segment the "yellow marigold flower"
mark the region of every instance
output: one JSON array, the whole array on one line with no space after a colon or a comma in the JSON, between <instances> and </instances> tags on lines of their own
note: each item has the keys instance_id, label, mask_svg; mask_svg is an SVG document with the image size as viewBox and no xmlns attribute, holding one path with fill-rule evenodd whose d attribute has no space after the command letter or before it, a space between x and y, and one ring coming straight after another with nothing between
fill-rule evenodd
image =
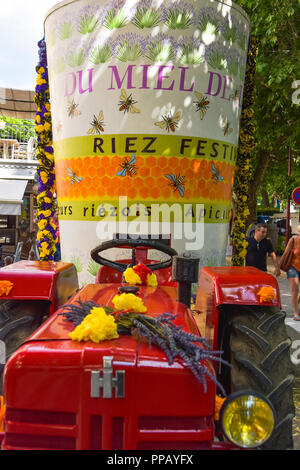
<instances>
[{"instance_id":1,"label":"yellow marigold flower","mask_svg":"<svg viewBox=\"0 0 300 470\"><path fill-rule=\"evenodd\" d=\"M142 282L140 276L136 274L133 268L128 268L124 271L123 275L126 282L127 283L131 285L142 284Z\"/></svg>"},{"instance_id":2,"label":"yellow marigold flower","mask_svg":"<svg viewBox=\"0 0 300 470\"><path fill-rule=\"evenodd\" d=\"M156 277L155 273L150 274L152 275L148 274L147 277L147 285L152 287L156 287L158 285L157 281L157 277Z\"/></svg>"},{"instance_id":3,"label":"yellow marigold flower","mask_svg":"<svg viewBox=\"0 0 300 470\"><path fill-rule=\"evenodd\" d=\"M41 121L41 119L40 115L37 114L36 117L36 122L38 125Z\"/></svg>"},{"instance_id":4,"label":"yellow marigold flower","mask_svg":"<svg viewBox=\"0 0 300 470\"><path fill-rule=\"evenodd\" d=\"M141 298L131 293L123 293L120 295L115 295L113 299L112 298L112 302L117 310L132 310L135 312L139 313L143 313L147 311L147 309L144 305Z\"/></svg>"},{"instance_id":5,"label":"yellow marigold flower","mask_svg":"<svg viewBox=\"0 0 300 470\"><path fill-rule=\"evenodd\" d=\"M50 103L46 103L45 106L48 112L49 111L50 111L51 108Z\"/></svg>"},{"instance_id":6,"label":"yellow marigold flower","mask_svg":"<svg viewBox=\"0 0 300 470\"><path fill-rule=\"evenodd\" d=\"M266 287L262 287L258 293L260 303L265 302L271 302L272 300L276 300L276 293L273 287L271 286L264 286Z\"/></svg>"},{"instance_id":7,"label":"yellow marigold flower","mask_svg":"<svg viewBox=\"0 0 300 470\"><path fill-rule=\"evenodd\" d=\"M74 341L92 341L98 343L101 341L118 338L117 325L113 316L111 315L107 315L104 309L100 307L94 307L91 311L84 319L81 324L76 327L73 332L69 333L69 337Z\"/></svg>"}]
</instances>

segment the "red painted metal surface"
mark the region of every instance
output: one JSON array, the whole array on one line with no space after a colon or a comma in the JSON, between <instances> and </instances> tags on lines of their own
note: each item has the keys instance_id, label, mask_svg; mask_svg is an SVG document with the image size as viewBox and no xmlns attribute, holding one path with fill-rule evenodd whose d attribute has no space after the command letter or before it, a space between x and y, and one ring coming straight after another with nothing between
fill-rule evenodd
<instances>
[{"instance_id":1,"label":"red painted metal surface","mask_svg":"<svg viewBox=\"0 0 300 470\"><path fill-rule=\"evenodd\" d=\"M234 304L237 305L253 305L276 306L281 307L280 293L277 281L274 276L252 267L203 267L200 272L196 301L196 308L197 312L196 319L198 325L204 325L200 330L202 335L209 339L213 348L218 348L218 331L219 315L218 306ZM276 299L271 302L265 302L260 305L258 293L263 286L272 286L276 295Z\"/></svg>"},{"instance_id":2,"label":"red painted metal surface","mask_svg":"<svg viewBox=\"0 0 300 470\"><path fill-rule=\"evenodd\" d=\"M214 433L214 419L215 384L207 379L207 394L189 370L179 360L169 367L165 354L154 345L150 348L147 342L135 336L122 335L116 340L107 341L97 344L90 342L80 344L69 340L67 335L74 327L56 313L11 357L6 366L4 381L7 411L5 425L5 435L2 445L4 449L34 448L79 449L193 449L210 448ZM151 316L170 311L178 315L175 324L184 325L185 330L196 333L198 328L188 310L176 301L178 292L173 287L140 287L140 294ZM102 370L102 356L113 356L113 370L125 370L126 395L124 399L116 398L109 399L91 398L91 370ZM93 300L100 304L111 305L111 300L117 292L117 285L88 285L76 297ZM214 374L212 365L205 360L204 365Z\"/></svg>"},{"instance_id":3,"label":"red painted metal surface","mask_svg":"<svg viewBox=\"0 0 300 470\"><path fill-rule=\"evenodd\" d=\"M70 263L38 261L19 261L19 262L11 264L0 269L0 280L9 280L14 284L13 288L8 296L3 295L0 299L48 299L54 302L55 294L56 281L60 273L66 270L73 270L73 265Z\"/></svg>"},{"instance_id":4,"label":"red painted metal surface","mask_svg":"<svg viewBox=\"0 0 300 470\"><path fill-rule=\"evenodd\" d=\"M163 351L134 335L122 335L117 339L96 344L91 342L81 343L72 342L68 336L74 325L65 321L58 310L18 350L10 359L5 367L4 384L6 403L5 435L2 444L2 449L61 449L126 450L231 449L235 447L228 443L214 442L215 429L213 421L216 389L213 382L207 378L207 392L180 360L176 361L170 366ZM219 315L218 306L223 304L258 305L259 301L257 295L259 288L272 285L277 295L276 300L268 305L281 305L276 279L253 268L202 268L196 301L197 315L204 318L205 334L216 348ZM166 284L155 287L140 287L139 293L147 308L147 315L159 315L165 312L177 313L176 324L193 333L197 333L197 325L189 309L177 301L177 289ZM125 371L125 398L113 398L109 399L91 397L91 372L103 370L103 356L113 356L113 376L119 370ZM106 284L88 285L71 299L92 300L101 305L112 305L112 298L118 291L119 284L108 282L110 274L107 270ZM205 360L203 364L214 375L213 365Z\"/></svg>"}]
</instances>

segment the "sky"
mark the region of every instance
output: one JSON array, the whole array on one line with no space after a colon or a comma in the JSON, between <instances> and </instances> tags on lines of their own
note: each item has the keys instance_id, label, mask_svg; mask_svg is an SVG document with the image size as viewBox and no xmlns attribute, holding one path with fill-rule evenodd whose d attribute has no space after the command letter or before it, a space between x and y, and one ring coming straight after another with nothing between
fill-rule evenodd
<instances>
[{"instance_id":1,"label":"sky","mask_svg":"<svg viewBox=\"0 0 300 470\"><path fill-rule=\"evenodd\" d=\"M44 19L46 14L50 8L59 3L59 0L0 0L0 88L12 88L26 90L34 90L35 86L36 74L35 68L38 61L38 48L37 43L44 35Z\"/></svg>"}]
</instances>

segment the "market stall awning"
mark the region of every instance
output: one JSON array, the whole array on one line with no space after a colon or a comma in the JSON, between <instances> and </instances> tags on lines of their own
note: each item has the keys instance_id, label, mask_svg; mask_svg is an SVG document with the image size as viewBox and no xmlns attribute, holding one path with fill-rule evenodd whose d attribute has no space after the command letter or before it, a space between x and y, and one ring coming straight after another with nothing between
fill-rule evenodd
<instances>
[{"instance_id":1,"label":"market stall awning","mask_svg":"<svg viewBox=\"0 0 300 470\"><path fill-rule=\"evenodd\" d=\"M23 119L35 119L37 106L34 102L34 91L28 90L21 90L9 88L0 88L0 116L11 117Z\"/></svg>"},{"instance_id":2,"label":"market stall awning","mask_svg":"<svg viewBox=\"0 0 300 470\"><path fill-rule=\"evenodd\" d=\"M0 215L21 215L21 206L23 202L23 198L24 194L28 181L26 180L8 180L0 179Z\"/></svg>"}]
</instances>

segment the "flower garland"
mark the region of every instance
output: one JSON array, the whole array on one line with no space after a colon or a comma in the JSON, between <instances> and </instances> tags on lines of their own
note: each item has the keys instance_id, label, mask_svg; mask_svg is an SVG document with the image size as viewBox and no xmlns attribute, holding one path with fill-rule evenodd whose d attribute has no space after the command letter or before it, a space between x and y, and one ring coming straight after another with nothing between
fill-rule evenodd
<instances>
[{"instance_id":1,"label":"flower garland","mask_svg":"<svg viewBox=\"0 0 300 470\"><path fill-rule=\"evenodd\" d=\"M137 285L135 284L145 285L153 287L157 287L157 278L155 274L144 264L140 263L140 264L128 268L124 271L123 275L125 282L131 285Z\"/></svg>"},{"instance_id":2,"label":"flower garland","mask_svg":"<svg viewBox=\"0 0 300 470\"><path fill-rule=\"evenodd\" d=\"M258 39L252 36L250 39L247 63L241 120L236 172L234 184L234 192L236 196L236 212L234 221L233 240L232 240L234 251L233 250L232 266L243 266L248 244L246 240L246 233L247 229L246 224L247 218L250 213L248 206L248 195L250 180L252 173L252 169L251 154L256 145L254 135L256 129L252 122L254 112L252 107L254 100L254 77L256 69L256 61L258 49Z\"/></svg>"},{"instance_id":3,"label":"flower garland","mask_svg":"<svg viewBox=\"0 0 300 470\"><path fill-rule=\"evenodd\" d=\"M53 216L56 208L56 203L54 198L55 190L54 155L52 139L52 128L48 74L46 47L45 39L38 42L39 50L39 62L36 68L37 76L34 101L37 105L36 120L37 145L36 156L39 163L37 170L38 177L39 191L37 198L37 204L38 212L37 217L39 230L37 236L40 255L40 259L44 261L53 260L56 249L55 244L57 243L56 232L57 227L52 221Z\"/></svg>"},{"instance_id":4,"label":"flower garland","mask_svg":"<svg viewBox=\"0 0 300 470\"><path fill-rule=\"evenodd\" d=\"M133 308L125 310L120 310L111 307L98 305L94 301L82 302L79 298L76 303L62 306L62 311L59 315L63 316L66 321L73 323L75 328L69 335L71 340L79 342L84 341L92 341L98 343L105 340L110 340L118 338L120 334L131 335L134 331L140 337L144 338L148 341L150 348L153 343L162 350L166 355L170 366L176 358L181 359L183 365L189 368L196 378L203 385L205 393L207 389L206 377L210 378L220 389L225 396L225 391L214 375L201 362L205 360L218 361L230 365L220 357L221 351L213 351L205 338L184 331L181 326L177 326L172 322L177 316L166 313L156 317L138 313L134 309L135 305L132 299L133 294L125 294L130 301L125 304L127 308L130 304Z\"/></svg>"}]
</instances>

